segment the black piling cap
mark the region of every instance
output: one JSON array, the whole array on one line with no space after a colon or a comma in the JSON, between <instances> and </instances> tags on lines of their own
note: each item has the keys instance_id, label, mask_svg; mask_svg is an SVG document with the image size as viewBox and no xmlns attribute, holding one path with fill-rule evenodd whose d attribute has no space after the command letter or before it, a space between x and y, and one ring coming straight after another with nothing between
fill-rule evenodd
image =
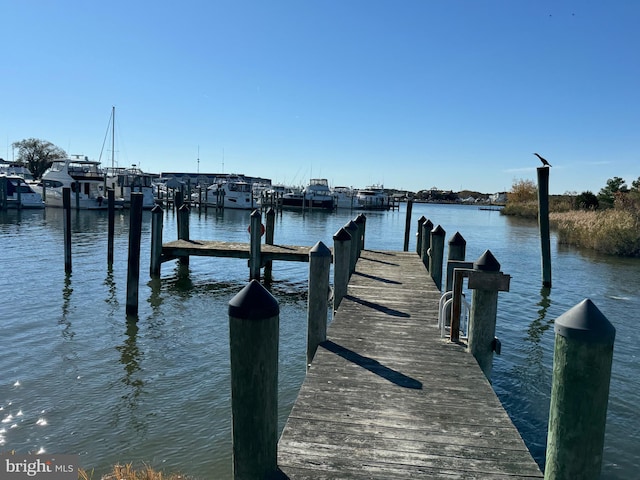
<instances>
[{"instance_id":1,"label":"black piling cap","mask_svg":"<svg viewBox=\"0 0 640 480\"><path fill-rule=\"evenodd\" d=\"M427 220L425 216L423 214L418 220L418 224L423 224Z\"/></svg>"},{"instance_id":2,"label":"black piling cap","mask_svg":"<svg viewBox=\"0 0 640 480\"><path fill-rule=\"evenodd\" d=\"M276 299L272 296L270 292L263 287L258 280L253 280L229 301L229 308L228 312L230 317L248 320L262 320L275 317L279 314L279 306Z\"/></svg>"},{"instance_id":3,"label":"black piling cap","mask_svg":"<svg viewBox=\"0 0 640 480\"><path fill-rule=\"evenodd\" d=\"M557 318L555 322L554 330L556 334L566 338L578 340L587 343L613 343L615 338L616 329L595 305L591 300L587 298Z\"/></svg>"},{"instance_id":4,"label":"black piling cap","mask_svg":"<svg viewBox=\"0 0 640 480\"><path fill-rule=\"evenodd\" d=\"M261 218L261 216L260 212L256 209L257 210L252 210L254 211L250 214L250 218L254 218L256 217Z\"/></svg>"},{"instance_id":5,"label":"black piling cap","mask_svg":"<svg viewBox=\"0 0 640 480\"><path fill-rule=\"evenodd\" d=\"M488 271L495 272L500 272L500 264L489 250L486 250L476 261L473 266L474 270Z\"/></svg>"},{"instance_id":6,"label":"black piling cap","mask_svg":"<svg viewBox=\"0 0 640 480\"><path fill-rule=\"evenodd\" d=\"M427 219L424 224L424 225L430 232L433 228L433 222L431 220Z\"/></svg>"},{"instance_id":7,"label":"black piling cap","mask_svg":"<svg viewBox=\"0 0 640 480\"><path fill-rule=\"evenodd\" d=\"M462 235L458 232L456 232L456 234L449 240L449 244L452 245L466 245L466 241Z\"/></svg>"},{"instance_id":8,"label":"black piling cap","mask_svg":"<svg viewBox=\"0 0 640 480\"><path fill-rule=\"evenodd\" d=\"M163 213L163 210L161 206L156 204L151 210L151 213L154 214Z\"/></svg>"},{"instance_id":9,"label":"black piling cap","mask_svg":"<svg viewBox=\"0 0 640 480\"><path fill-rule=\"evenodd\" d=\"M310 250L309 253L310 257L330 257L331 255L331 251L322 241L318 241Z\"/></svg>"},{"instance_id":10,"label":"black piling cap","mask_svg":"<svg viewBox=\"0 0 640 480\"><path fill-rule=\"evenodd\" d=\"M366 222L366 217L364 214L360 214L355 218L354 222L359 225L360 224L362 224Z\"/></svg>"},{"instance_id":11,"label":"black piling cap","mask_svg":"<svg viewBox=\"0 0 640 480\"><path fill-rule=\"evenodd\" d=\"M351 235L345 228L341 228L340 230L333 235L333 240L336 241L344 241L351 240Z\"/></svg>"},{"instance_id":12,"label":"black piling cap","mask_svg":"<svg viewBox=\"0 0 640 480\"><path fill-rule=\"evenodd\" d=\"M431 231L431 234L435 235L444 236L446 233L444 229L439 225L436 228Z\"/></svg>"}]
</instances>

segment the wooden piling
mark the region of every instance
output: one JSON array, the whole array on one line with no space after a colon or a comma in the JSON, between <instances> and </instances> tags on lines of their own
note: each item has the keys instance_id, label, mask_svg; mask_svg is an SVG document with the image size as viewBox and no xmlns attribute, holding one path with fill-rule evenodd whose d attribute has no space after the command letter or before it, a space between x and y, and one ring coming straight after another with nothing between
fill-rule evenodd
<instances>
[{"instance_id":1,"label":"wooden piling","mask_svg":"<svg viewBox=\"0 0 640 480\"><path fill-rule=\"evenodd\" d=\"M457 231L454 236L449 240L448 245L448 260L457 261L464 261L466 253L466 241L462 235Z\"/></svg>"},{"instance_id":2,"label":"wooden piling","mask_svg":"<svg viewBox=\"0 0 640 480\"><path fill-rule=\"evenodd\" d=\"M409 249L409 244L411 224L411 220L413 201L412 199L407 199L407 206L405 226L404 244L403 251L407 252Z\"/></svg>"},{"instance_id":3,"label":"wooden piling","mask_svg":"<svg viewBox=\"0 0 640 480\"><path fill-rule=\"evenodd\" d=\"M115 220L115 193L113 189L109 188L107 191L108 211L108 232L107 255L107 263L108 267L112 267L114 258L114 242Z\"/></svg>"},{"instance_id":4,"label":"wooden piling","mask_svg":"<svg viewBox=\"0 0 640 480\"><path fill-rule=\"evenodd\" d=\"M138 313L139 272L140 268L140 251L141 241L143 194L138 192L131 192L130 213L129 243L128 256L127 288L126 301L126 316L136 317Z\"/></svg>"},{"instance_id":5,"label":"wooden piling","mask_svg":"<svg viewBox=\"0 0 640 480\"><path fill-rule=\"evenodd\" d=\"M422 240L420 256L425 267L428 271L429 267L429 263L431 240L430 233L434 227L433 223L427 219L422 226Z\"/></svg>"},{"instance_id":6,"label":"wooden piling","mask_svg":"<svg viewBox=\"0 0 640 480\"><path fill-rule=\"evenodd\" d=\"M358 228L354 221L349 221L343 228L349 233L351 237L350 248L349 273L350 276L355 270L357 261L357 246L358 238L357 234L358 232Z\"/></svg>"},{"instance_id":7,"label":"wooden piling","mask_svg":"<svg viewBox=\"0 0 640 480\"><path fill-rule=\"evenodd\" d=\"M277 466L278 414L278 355L279 333L279 307L275 298L256 280L253 280L229 302L229 320L231 379L233 474L235 480L250 480L266 478L276 472Z\"/></svg>"},{"instance_id":8,"label":"wooden piling","mask_svg":"<svg viewBox=\"0 0 640 480\"><path fill-rule=\"evenodd\" d=\"M274 209L270 207L266 213L266 221L265 240L265 244L270 245L274 245L275 218L275 213ZM272 261L267 261L265 265L264 272L264 282L271 282L272 278Z\"/></svg>"},{"instance_id":9,"label":"wooden piling","mask_svg":"<svg viewBox=\"0 0 640 480\"><path fill-rule=\"evenodd\" d=\"M152 220L151 243L150 275L152 277L159 277L161 273L161 267L163 223L163 210L159 205L155 205L151 211Z\"/></svg>"},{"instance_id":10,"label":"wooden piling","mask_svg":"<svg viewBox=\"0 0 640 480\"><path fill-rule=\"evenodd\" d=\"M419 256L421 254L422 246L422 240L423 236L422 225L426 222L427 218L422 215L418 220L418 224L416 238L417 239L416 244L416 252Z\"/></svg>"},{"instance_id":11,"label":"wooden piling","mask_svg":"<svg viewBox=\"0 0 640 480\"><path fill-rule=\"evenodd\" d=\"M616 330L590 299L586 299L556 319L552 385L546 455L545 480L573 479L594 480L600 478L613 352Z\"/></svg>"},{"instance_id":12,"label":"wooden piling","mask_svg":"<svg viewBox=\"0 0 640 480\"><path fill-rule=\"evenodd\" d=\"M308 324L307 347L307 365L310 365L320 343L326 340L326 335L328 319L328 301L330 284L329 280L332 257L331 251L323 242L319 241L309 252L309 272L308 295Z\"/></svg>"},{"instance_id":13,"label":"wooden piling","mask_svg":"<svg viewBox=\"0 0 640 480\"><path fill-rule=\"evenodd\" d=\"M75 207L78 212L80 208L80 197L81 185L79 181L77 181L73 184L75 188Z\"/></svg>"},{"instance_id":14,"label":"wooden piling","mask_svg":"<svg viewBox=\"0 0 640 480\"><path fill-rule=\"evenodd\" d=\"M333 235L334 247L334 303L333 310L336 311L343 297L346 295L350 272L350 265L351 245L352 237L345 228L342 228Z\"/></svg>"},{"instance_id":15,"label":"wooden piling","mask_svg":"<svg viewBox=\"0 0 640 480\"><path fill-rule=\"evenodd\" d=\"M72 262L71 239L71 192L69 187L63 187L63 218L64 226L63 224L64 238L64 255L65 273L72 273Z\"/></svg>"},{"instance_id":16,"label":"wooden piling","mask_svg":"<svg viewBox=\"0 0 640 480\"><path fill-rule=\"evenodd\" d=\"M500 274L500 264L488 249L474 264L473 271L469 272L469 288L473 290L469 321L468 344L468 350L476 359L485 376L490 380L493 358L493 353L496 348L495 330L496 326L498 291L508 291L510 277Z\"/></svg>"},{"instance_id":17,"label":"wooden piling","mask_svg":"<svg viewBox=\"0 0 640 480\"><path fill-rule=\"evenodd\" d=\"M360 258L362 250L364 249L364 240L366 224L366 217L360 213L354 220L354 222L358 228L357 232L356 253L356 257Z\"/></svg>"},{"instance_id":18,"label":"wooden piling","mask_svg":"<svg viewBox=\"0 0 640 480\"><path fill-rule=\"evenodd\" d=\"M178 239L183 240L190 240L190 233L189 231L190 227L189 223L190 213L190 209L186 204L182 203L178 210L177 226L178 230ZM181 265L189 265L189 256L181 256L179 261ZM179 195L178 191L175 195Z\"/></svg>"},{"instance_id":19,"label":"wooden piling","mask_svg":"<svg viewBox=\"0 0 640 480\"><path fill-rule=\"evenodd\" d=\"M538 199L539 211L538 216L541 245L542 279L543 287L552 287L551 266L550 231L549 222L549 167L537 167L538 187Z\"/></svg>"},{"instance_id":20,"label":"wooden piling","mask_svg":"<svg viewBox=\"0 0 640 480\"><path fill-rule=\"evenodd\" d=\"M435 283L437 288L441 291L442 283L442 277L444 253L444 242L446 231L439 225L430 232L430 244L429 267L430 274Z\"/></svg>"},{"instance_id":21,"label":"wooden piling","mask_svg":"<svg viewBox=\"0 0 640 480\"><path fill-rule=\"evenodd\" d=\"M250 275L250 279L260 280L261 256L260 254L261 250L261 215L258 210L254 210L250 216L250 257L249 261Z\"/></svg>"}]
</instances>

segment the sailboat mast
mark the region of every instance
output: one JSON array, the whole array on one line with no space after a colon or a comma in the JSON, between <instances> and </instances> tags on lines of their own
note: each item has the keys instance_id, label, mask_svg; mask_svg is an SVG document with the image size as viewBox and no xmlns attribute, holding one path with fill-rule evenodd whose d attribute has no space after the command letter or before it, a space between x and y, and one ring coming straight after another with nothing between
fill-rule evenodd
<instances>
[{"instance_id":1,"label":"sailboat mast","mask_svg":"<svg viewBox=\"0 0 640 480\"><path fill-rule=\"evenodd\" d=\"M112 157L111 161L112 165L112 172L115 172L114 168L115 140L115 106L112 106Z\"/></svg>"}]
</instances>

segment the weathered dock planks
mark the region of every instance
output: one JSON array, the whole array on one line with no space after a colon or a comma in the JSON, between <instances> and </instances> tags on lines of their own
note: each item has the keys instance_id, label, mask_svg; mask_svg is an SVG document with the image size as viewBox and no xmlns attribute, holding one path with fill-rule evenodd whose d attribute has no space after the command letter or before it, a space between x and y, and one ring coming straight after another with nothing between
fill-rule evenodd
<instances>
[{"instance_id":1,"label":"weathered dock planks","mask_svg":"<svg viewBox=\"0 0 640 480\"><path fill-rule=\"evenodd\" d=\"M195 240L177 240L163 244L162 249L162 261L166 261L185 256L210 256L215 257L250 258L250 243ZM309 246L297 246L275 245L262 244L260 254L261 261L265 262L274 260L308 262L309 260L309 250L313 247Z\"/></svg>"},{"instance_id":2,"label":"weathered dock planks","mask_svg":"<svg viewBox=\"0 0 640 480\"><path fill-rule=\"evenodd\" d=\"M364 250L349 283L348 290L328 331L327 341L320 345L278 443L278 464L281 478L300 479L433 479L542 478L542 474L474 358L461 346L440 339L437 325L438 291L418 255L404 252L381 252Z\"/></svg>"}]
</instances>

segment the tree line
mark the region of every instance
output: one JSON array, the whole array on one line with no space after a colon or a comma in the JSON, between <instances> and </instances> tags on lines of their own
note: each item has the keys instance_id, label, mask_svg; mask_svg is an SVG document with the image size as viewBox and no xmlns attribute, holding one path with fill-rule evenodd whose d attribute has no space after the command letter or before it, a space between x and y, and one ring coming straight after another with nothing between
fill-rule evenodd
<instances>
[{"instance_id":1,"label":"tree line","mask_svg":"<svg viewBox=\"0 0 640 480\"><path fill-rule=\"evenodd\" d=\"M33 175L35 179L39 179L46 170L52 165L53 161L67 158L67 152L48 141L34 138L29 138L19 141L13 142L12 147L18 151L16 163L26 166Z\"/></svg>"}]
</instances>

